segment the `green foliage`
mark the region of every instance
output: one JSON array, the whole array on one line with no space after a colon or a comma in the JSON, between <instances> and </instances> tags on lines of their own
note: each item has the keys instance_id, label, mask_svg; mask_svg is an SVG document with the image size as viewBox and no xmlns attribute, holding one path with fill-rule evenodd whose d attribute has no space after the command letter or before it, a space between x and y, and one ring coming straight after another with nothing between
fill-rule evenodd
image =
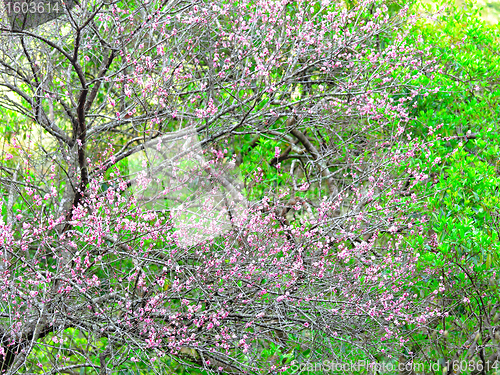
<instances>
[{"instance_id":1,"label":"green foliage","mask_svg":"<svg viewBox=\"0 0 500 375\"><path fill-rule=\"evenodd\" d=\"M442 14L435 20L421 21L418 28L426 42L433 50L440 67L430 79L439 92L420 98L415 111L418 120L414 128L414 133L431 142L425 157L414 161L431 177L418 193L428 196L422 211L428 215L428 229L436 235L438 246L423 245L420 261L421 270L429 268L434 271L435 279L421 281L415 286L423 297L441 284L445 288L438 299L450 316L433 322L412 336L413 348L418 355L425 353L429 358L449 360L465 356L466 352L462 347L470 335L479 330L481 338L485 333L481 322L490 320L499 301L496 277L500 259L498 215L500 198L498 188L500 182L498 169L499 157L498 119L500 104L500 28L496 25L488 25L479 18L479 9L469 2L466 7L453 6L441 7ZM484 356L490 355L486 348Z\"/></svg>"}]
</instances>

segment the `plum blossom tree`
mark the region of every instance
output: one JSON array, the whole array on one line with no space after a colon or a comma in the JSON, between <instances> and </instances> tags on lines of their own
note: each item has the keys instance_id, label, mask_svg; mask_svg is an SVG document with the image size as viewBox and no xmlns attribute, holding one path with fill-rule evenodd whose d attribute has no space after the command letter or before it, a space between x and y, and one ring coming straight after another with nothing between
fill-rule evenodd
<instances>
[{"instance_id":1,"label":"plum blossom tree","mask_svg":"<svg viewBox=\"0 0 500 375\"><path fill-rule=\"evenodd\" d=\"M411 159L428 147L410 137L411 107L426 88L418 83L421 76L433 73L433 62L420 42L407 37L413 19L405 7L391 13L381 1L366 0L348 9L339 3L282 0L200 1L91 0L70 7L61 3L65 13L43 24L29 28L15 27L7 16L0 28L1 102L6 129L3 147L0 187L3 193L0 239L1 259L0 371L29 374L160 372L174 363L201 368L210 373L252 373L286 371L298 352L310 351L309 361L340 358L340 344L371 358L380 353L400 353L412 329L438 316L431 302L438 294L423 299L413 295L419 239L425 240L424 219L410 213L418 199L412 188L430 179ZM256 150L262 151L262 164L243 176L244 187L233 172L252 162ZM285 356L262 356L270 348ZM215 235L185 240L204 231Z\"/></svg>"}]
</instances>

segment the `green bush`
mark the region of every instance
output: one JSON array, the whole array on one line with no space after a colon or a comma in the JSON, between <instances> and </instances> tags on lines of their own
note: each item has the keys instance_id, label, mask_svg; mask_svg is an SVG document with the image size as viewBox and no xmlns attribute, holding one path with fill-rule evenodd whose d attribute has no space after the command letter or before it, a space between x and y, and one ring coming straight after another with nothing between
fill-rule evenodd
<instances>
[{"instance_id":1,"label":"green bush","mask_svg":"<svg viewBox=\"0 0 500 375\"><path fill-rule=\"evenodd\" d=\"M431 144L425 158L418 159L414 162L429 174L428 185L419 192L428 197L421 209L429 217L428 229L436 234L436 246L427 245L421 258L421 269L430 268L434 269L435 280L421 280L418 285L421 295L425 295L429 283L442 283L444 290L439 299L444 315L429 322L412 335L407 358L415 356L430 362L440 361L444 365L447 361L466 360L476 363L493 359L500 341L493 332L498 320L495 316L500 306L497 284L497 270L500 263L498 238L500 229L498 225L499 203L499 147L498 122L500 106L500 28L496 25L490 25L480 19L480 9L471 2L461 7L453 5L441 6L437 17L420 21L418 28L427 44L431 46L441 68L429 80L439 91L419 100L414 113L417 118L414 128L415 133L428 140ZM420 8L429 11L431 6Z\"/></svg>"}]
</instances>

